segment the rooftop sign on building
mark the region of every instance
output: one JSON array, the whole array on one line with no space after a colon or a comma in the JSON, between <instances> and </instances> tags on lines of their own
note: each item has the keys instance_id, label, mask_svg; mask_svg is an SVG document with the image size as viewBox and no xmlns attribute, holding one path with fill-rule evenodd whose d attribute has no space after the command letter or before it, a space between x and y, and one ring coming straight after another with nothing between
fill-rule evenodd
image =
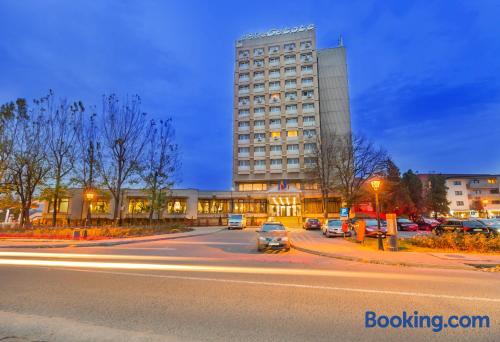
<instances>
[{"instance_id":1,"label":"rooftop sign on building","mask_svg":"<svg viewBox=\"0 0 500 342\"><path fill-rule=\"evenodd\" d=\"M254 39L274 36L279 35L288 34L307 31L309 30L313 30L315 28L313 24L308 24L310 25L302 25L289 28L277 29L272 29L266 32L262 33L253 33L247 34L241 37L236 43L239 44L244 40Z\"/></svg>"}]
</instances>

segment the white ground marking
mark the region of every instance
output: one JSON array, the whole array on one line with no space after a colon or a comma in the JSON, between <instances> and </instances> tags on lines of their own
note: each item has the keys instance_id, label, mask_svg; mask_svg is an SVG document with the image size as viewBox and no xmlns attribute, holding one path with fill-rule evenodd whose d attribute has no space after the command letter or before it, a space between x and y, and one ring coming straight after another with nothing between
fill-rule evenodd
<instances>
[{"instance_id":1,"label":"white ground marking","mask_svg":"<svg viewBox=\"0 0 500 342\"><path fill-rule=\"evenodd\" d=\"M176 276L152 274L109 271L87 270L65 268L62 270L81 272L98 273L118 275L142 277L148 277L173 279L199 281L203 281L227 283L253 285L296 288L307 289L354 292L359 293L392 295L411 296L431 298L475 301L500 302L500 298L475 297L467 296L458 296L439 294L399 291L378 290L357 288L339 287L300 284L273 282L251 281L241 280L212 278L183 276Z\"/></svg>"}]
</instances>

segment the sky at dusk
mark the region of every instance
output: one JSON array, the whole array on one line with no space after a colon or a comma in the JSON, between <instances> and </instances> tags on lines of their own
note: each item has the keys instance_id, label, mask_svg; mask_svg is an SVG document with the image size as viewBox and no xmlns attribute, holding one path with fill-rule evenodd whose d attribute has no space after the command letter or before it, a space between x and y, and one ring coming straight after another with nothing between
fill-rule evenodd
<instances>
[{"instance_id":1,"label":"sky at dusk","mask_svg":"<svg viewBox=\"0 0 500 342\"><path fill-rule=\"evenodd\" d=\"M139 94L143 101L143 110L158 118L172 117L182 152L182 183L178 186L205 189L228 189L231 183L234 47L235 40L244 34L311 23L316 25L318 49L336 46L339 35L343 36L347 51L352 122L354 131L365 135L386 148L402 171L410 168L422 172L434 171L448 173L500 173L500 0L453 1L304 1L88 1L0 0L0 103L23 97L30 99L42 96L51 88L60 96L100 107L102 93Z\"/></svg>"}]
</instances>

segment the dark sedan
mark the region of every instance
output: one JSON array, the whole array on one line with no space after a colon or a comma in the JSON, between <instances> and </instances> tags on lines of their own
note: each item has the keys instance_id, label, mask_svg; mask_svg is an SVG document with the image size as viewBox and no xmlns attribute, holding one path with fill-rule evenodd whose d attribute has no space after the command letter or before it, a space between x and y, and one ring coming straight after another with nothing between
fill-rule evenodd
<instances>
[{"instance_id":1,"label":"dark sedan","mask_svg":"<svg viewBox=\"0 0 500 342\"><path fill-rule=\"evenodd\" d=\"M307 218L304 223L303 228L307 230L308 229L321 229L321 223L319 219L315 218Z\"/></svg>"},{"instance_id":2,"label":"dark sedan","mask_svg":"<svg viewBox=\"0 0 500 342\"><path fill-rule=\"evenodd\" d=\"M440 235L444 233L450 232L469 233L474 234L478 233L483 234L489 234L490 232L488 226L483 223L476 220L448 219L432 230L436 235Z\"/></svg>"},{"instance_id":3,"label":"dark sedan","mask_svg":"<svg viewBox=\"0 0 500 342\"><path fill-rule=\"evenodd\" d=\"M355 221L355 226L359 225L360 220L365 222L365 236L368 237L377 237L378 231L377 219L360 219ZM386 222L382 220L380 222L380 229L383 237L385 238L387 231L387 229Z\"/></svg>"},{"instance_id":4,"label":"dark sedan","mask_svg":"<svg viewBox=\"0 0 500 342\"><path fill-rule=\"evenodd\" d=\"M415 223L406 218L397 218L397 229L401 231L417 231L418 229L418 224Z\"/></svg>"},{"instance_id":5,"label":"dark sedan","mask_svg":"<svg viewBox=\"0 0 500 342\"><path fill-rule=\"evenodd\" d=\"M286 251L290 251L290 243L288 233L286 229L282 223L278 222L267 222L262 225L260 229L256 231L258 234L257 243L257 247L258 251L263 251L266 249L283 249Z\"/></svg>"}]
</instances>

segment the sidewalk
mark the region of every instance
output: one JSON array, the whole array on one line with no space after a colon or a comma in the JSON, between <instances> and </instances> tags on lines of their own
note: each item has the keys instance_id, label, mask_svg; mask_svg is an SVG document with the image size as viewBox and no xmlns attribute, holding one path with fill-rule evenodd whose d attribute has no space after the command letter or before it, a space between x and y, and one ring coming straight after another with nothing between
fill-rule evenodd
<instances>
[{"instance_id":1,"label":"sidewalk","mask_svg":"<svg viewBox=\"0 0 500 342\"><path fill-rule=\"evenodd\" d=\"M492 269L500 266L500 255L484 254L446 253L422 252L405 252L401 251L397 252L383 251L383 252L368 250L357 244L347 241L342 238L326 238L318 231L311 231L295 230L290 233L292 247L303 252L329 257L345 260L369 263L401 266L435 268L454 269L478 270L482 268L486 269Z\"/></svg>"},{"instance_id":2,"label":"sidewalk","mask_svg":"<svg viewBox=\"0 0 500 342\"><path fill-rule=\"evenodd\" d=\"M162 240L175 239L199 236L211 234L219 231L225 229L225 227L215 227L195 227L192 231L179 233L166 234L135 237L87 241L85 240L40 240L18 239L6 239L0 240L0 249L4 248L53 248L76 247L86 247L111 246L125 244L149 242Z\"/></svg>"}]
</instances>

